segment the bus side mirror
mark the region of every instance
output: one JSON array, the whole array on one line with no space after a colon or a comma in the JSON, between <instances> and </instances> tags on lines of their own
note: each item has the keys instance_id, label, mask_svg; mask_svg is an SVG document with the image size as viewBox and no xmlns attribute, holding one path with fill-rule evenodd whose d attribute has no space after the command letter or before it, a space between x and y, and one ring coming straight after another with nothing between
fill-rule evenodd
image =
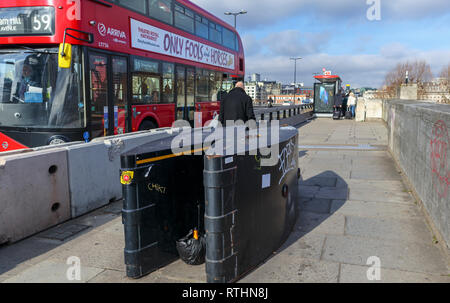
<instances>
[{"instance_id":1,"label":"bus side mirror","mask_svg":"<svg viewBox=\"0 0 450 303\"><path fill-rule=\"evenodd\" d=\"M64 44L60 44L58 55L58 64L60 68L70 68L72 59L72 45L67 43L62 43Z\"/></svg>"}]
</instances>

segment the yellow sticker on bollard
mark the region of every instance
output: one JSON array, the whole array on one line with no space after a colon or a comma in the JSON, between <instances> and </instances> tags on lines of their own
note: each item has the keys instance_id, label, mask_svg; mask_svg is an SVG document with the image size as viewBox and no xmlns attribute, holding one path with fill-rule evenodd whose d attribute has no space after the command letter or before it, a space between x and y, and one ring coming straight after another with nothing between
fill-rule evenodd
<instances>
[{"instance_id":1,"label":"yellow sticker on bollard","mask_svg":"<svg viewBox=\"0 0 450 303\"><path fill-rule=\"evenodd\" d=\"M127 185L131 183L132 179L133 179L134 173L133 171L123 171L121 174L121 184Z\"/></svg>"}]
</instances>

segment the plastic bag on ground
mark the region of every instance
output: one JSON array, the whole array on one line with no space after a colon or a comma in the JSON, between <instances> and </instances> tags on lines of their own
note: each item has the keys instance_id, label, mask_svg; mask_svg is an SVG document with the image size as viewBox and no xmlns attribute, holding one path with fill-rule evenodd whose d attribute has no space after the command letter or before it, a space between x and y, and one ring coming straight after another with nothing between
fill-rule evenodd
<instances>
[{"instance_id":1,"label":"plastic bag on ground","mask_svg":"<svg viewBox=\"0 0 450 303\"><path fill-rule=\"evenodd\" d=\"M180 257L184 262L190 265L199 265L205 262L206 240L204 235L199 235L198 240L193 237L194 231L190 230L188 234L184 237L176 241L176 247Z\"/></svg>"}]
</instances>

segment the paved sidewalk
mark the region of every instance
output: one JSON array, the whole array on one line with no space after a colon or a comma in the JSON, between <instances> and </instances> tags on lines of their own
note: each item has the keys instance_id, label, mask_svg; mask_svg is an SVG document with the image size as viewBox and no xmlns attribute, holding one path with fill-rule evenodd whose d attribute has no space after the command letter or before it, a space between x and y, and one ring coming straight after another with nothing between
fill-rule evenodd
<instances>
[{"instance_id":1,"label":"paved sidewalk","mask_svg":"<svg viewBox=\"0 0 450 303\"><path fill-rule=\"evenodd\" d=\"M450 282L448 258L437 244L416 202L403 182L401 174L387 150L387 131L382 122L370 122L358 123L347 120L335 121L323 118L315 120L299 129L299 145L304 147L300 152L300 166L302 170L302 181L300 187L299 218L293 232L278 253L241 281L246 282L378 282L367 278L376 278L373 271L368 264L373 265L372 256L379 259L381 282Z\"/></svg>"},{"instance_id":2,"label":"paved sidewalk","mask_svg":"<svg viewBox=\"0 0 450 303\"><path fill-rule=\"evenodd\" d=\"M293 232L277 253L238 282L370 282L367 277L369 257L374 256L380 260L381 282L450 282L448 256L440 249L414 199L402 181L402 177L386 149L388 132L381 122L358 123L346 120L317 119L299 128L299 145L304 146L299 153L299 161L302 172L302 181L300 187L301 198L298 202L299 218ZM66 273L70 266L66 262L72 255L81 259L81 282L125 282L134 283L157 282L206 282L205 265L189 266L178 260L142 278L134 280L126 277L123 258L124 238L120 212L122 205L120 201L9 246L0 247L0 282L67 282Z\"/></svg>"}]
</instances>

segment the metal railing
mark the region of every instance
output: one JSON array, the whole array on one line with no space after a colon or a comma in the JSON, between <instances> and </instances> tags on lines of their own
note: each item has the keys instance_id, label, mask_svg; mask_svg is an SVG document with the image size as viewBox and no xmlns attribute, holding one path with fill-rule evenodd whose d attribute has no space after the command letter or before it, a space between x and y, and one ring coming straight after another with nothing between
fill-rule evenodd
<instances>
[{"instance_id":1,"label":"metal railing","mask_svg":"<svg viewBox=\"0 0 450 303\"><path fill-rule=\"evenodd\" d=\"M313 104L300 104L302 105L280 106L274 106L270 108L266 107L262 108L258 106L255 106L254 109L255 116L257 121L260 120L269 120L267 121L275 120L279 120L288 118L308 112L313 111Z\"/></svg>"}]
</instances>

